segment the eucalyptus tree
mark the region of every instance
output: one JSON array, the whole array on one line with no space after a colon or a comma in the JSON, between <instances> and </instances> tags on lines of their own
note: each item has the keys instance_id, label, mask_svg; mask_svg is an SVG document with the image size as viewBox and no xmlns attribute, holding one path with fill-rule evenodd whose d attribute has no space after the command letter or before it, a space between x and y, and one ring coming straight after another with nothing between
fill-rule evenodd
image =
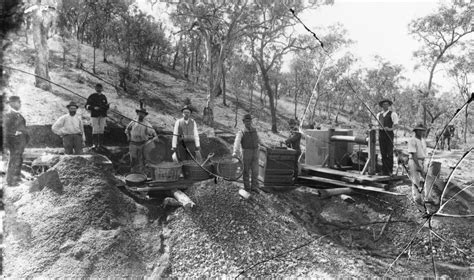
<instances>
[{"instance_id":1,"label":"eucalyptus tree","mask_svg":"<svg viewBox=\"0 0 474 280\"><path fill-rule=\"evenodd\" d=\"M277 133L277 122L275 100L275 92L271 84L271 72L282 63L283 56L297 49L303 49L311 47L311 44L307 45L303 36L297 34L292 30L298 22L295 17L303 11L312 7L316 7L317 4L306 3L305 1L295 1L291 9L282 1L271 2L270 0L254 3L252 11L252 31L248 33L250 49L252 56L258 67L262 80L262 85L269 100L269 104L272 124L271 128L273 133Z\"/></svg>"},{"instance_id":2,"label":"eucalyptus tree","mask_svg":"<svg viewBox=\"0 0 474 280\"><path fill-rule=\"evenodd\" d=\"M462 56L458 56L454 58L448 71L448 75L452 77L456 85L458 91L462 98L462 102L466 102L470 97L470 90L473 91L472 85L474 81L474 51L471 49L466 55ZM464 142L467 143L467 132L469 128L469 105L467 105L465 109L464 119L463 138Z\"/></svg>"},{"instance_id":3,"label":"eucalyptus tree","mask_svg":"<svg viewBox=\"0 0 474 280\"><path fill-rule=\"evenodd\" d=\"M33 0L28 2L29 7L25 11L25 13L32 17L33 39L36 53L35 60L35 73L38 77L35 78L35 86L42 89L47 90L51 90L51 83L46 80L50 80L49 73L49 52L48 39L56 32L57 4L54 0L38 1L40 0L34 1Z\"/></svg>"},{"instance_id":4,"label":"eucalyptus tree","mask_svg":"<svg viewBox=\"0 0 474 280\"><path fill-rule=\"evenodd\" d=\"M461 39L474 32L473 20L474 10L474 6L467 1L461 0L451 0L449 4L444 4L439 7L437 11L426 16L413 20L409 25L409 32L422 43L421 48L413 54L419 60L421 65L425 67L429 73L426 87L422 92L420 101L423 106L423 120L426 125L427 112L432 116L436 115L429 112L430 108L426 103L426 99L433 95L432 87L436 68L440 64L449 61L448 51L458 46L462 49L467 47L472 49L472 46L464 46L464 42Z\"/></svg>"},{"instance_id":5,"label":"eucalyptus tree","mask_svg":"<svg viewBox=\"0 0 474 280\"><path fill-rule=\"evenodd\" d=\"M215 99L222 91L221 87L223 76L224 62L230 54L235 46L235 42L246 33L249 32L248 25L250 21L249 5L247 0L242 1L218 1L205 4L201 2L196 5L184 2L179 4L171 17L174 23L180 27L180 32L186 34L197 34L203 39L207 62L208 72L208 107L213 110Z\"/></svg>"}]
</instances>

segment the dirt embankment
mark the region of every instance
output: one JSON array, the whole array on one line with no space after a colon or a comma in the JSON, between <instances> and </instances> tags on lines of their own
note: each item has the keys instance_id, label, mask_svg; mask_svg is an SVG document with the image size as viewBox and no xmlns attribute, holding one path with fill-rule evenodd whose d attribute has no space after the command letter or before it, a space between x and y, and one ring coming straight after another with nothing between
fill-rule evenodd
<instances>
[{"instance_id":1,"label":"dirt embankment","mask_svg":"<svg viewBox=\"0 0 474 280\"><path fill-rule=\"evenodd\" d=\"M126 277L135 276L139 277L149 275L153 272L163 250L162 228L158 220L150 219L151 210L136 203L116 188L117 181L110 172L104 169L97 157L84 158L82 157L64 156L54 167L51 172L57 171L61 184L53 184L54 178L43 189L30 192L27 186L16 188L8 188L6 193L5 250L4 275L9 278L38 277Z\"/></svg>"}]
</instances>

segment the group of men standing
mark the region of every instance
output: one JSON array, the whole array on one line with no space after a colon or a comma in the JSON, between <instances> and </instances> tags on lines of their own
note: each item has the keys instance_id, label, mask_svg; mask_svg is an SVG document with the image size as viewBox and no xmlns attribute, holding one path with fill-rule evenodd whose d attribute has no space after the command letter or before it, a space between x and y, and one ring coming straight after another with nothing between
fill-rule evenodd
<instances>
[{"instance_id":1,"label":"group of men standing","mask_svg":"<svg viewBox=\"0 0 474 280\"><path fill-rule=\"evenodd\" d=\"M427 193L427 189L423 186L423 182L426 175L425 159L427 158L426 131L426 127L420 123L413 128L414 136L408 140L408 150L409 156L408 167L409 177L412 183L412 196L415 202L420 203L429 199ZM379 145L382 162L382 175L386 175L391 176L393 171L393 166L394 162L393 158L394 152L394 134L399 122L399 118L396 112L389 110L393 102L389 100L385 99L379 102L379 106L382 107L382 111L377 114L377 118L379 129ZM421 194L425 191L424 195Z\"/></svg>"},{"instance_id":2,"label":"group of men standing","mask_svg":"<svg viewBox=\"0 0 474 280\"><path fill-rule=\"evenodd\" d=\"M5 147L11 152L8 164L7 181L8 185L17 185L21 177L22 155L29 140L25 118L20 114L21 102L19 96L11 96L7 102L10 108L4 119L5 135ZM233 148L233 156L240 156L243 161L243 173L244 189L251 191L258 190L258 155L259 145L263 145L253 124L251 114L245 114L242 120L244 126L236 135ZM193 110L192 106L186 105L181 109L182 117L175 122L173 133L171 148L175 158L180 161L200 158L200 142L197 124L191 117ZM128 141L132 172L143 172L145 159L144 152L145 142L158 136L149 122L144 119L149 113L142 107L136 110L138 118L129 123L125 130ZM79 107L77 103L71 102L65 107L69 110L67 114L61 116L52 126L52 131L62 138L65 154L81 154L85 141L85 135L83 122L77 111ZM399 119L398 115L389 109L392 104L391 100L385 99L379 102L382 111L376 115L379 131L379 141L382 164L382 175L392 175L393 165L394 132L398 125ZM420 201L421 183L425 174L424 161L427 155L424 137L426 129L421 123L414 128L415 136L408 142L409 162L409 175L413 183L413 196L416 201ZM95 92L88 97L85 108L91 112L92 138L94 148L99 148L103 145L105 123L109 106L107 99L102 92L102 84L96 84ZM298 157L301 153L300 142L302 137L296 120L289 120L290 136L283 143L297 151Z\"/></svg>"}]
</instances>

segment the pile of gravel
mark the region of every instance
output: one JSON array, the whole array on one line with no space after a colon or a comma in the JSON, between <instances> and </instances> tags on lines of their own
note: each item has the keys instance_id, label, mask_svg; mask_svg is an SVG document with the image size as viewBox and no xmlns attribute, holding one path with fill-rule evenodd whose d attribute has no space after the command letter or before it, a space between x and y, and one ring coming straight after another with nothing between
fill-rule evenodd
<instances>
[{"instance_id":1,"label":"pile of gravel","mask_svg":"<svg viewBox=\"0 0 474 280\"><path fill-rule=\"evenodd\" d=\"M6 194L5 249L4 276L12 278L35 277L135 277L150 276L157 269L163 249L161 227L158 222L149 220L149 210L138 204L118 190L116 178L105 168L99 156L86 157L72 156L64 156L49 172L57 172L62 188L46 186L40 189L27 187L9 188Z\"/></svg>"}]
</instances>

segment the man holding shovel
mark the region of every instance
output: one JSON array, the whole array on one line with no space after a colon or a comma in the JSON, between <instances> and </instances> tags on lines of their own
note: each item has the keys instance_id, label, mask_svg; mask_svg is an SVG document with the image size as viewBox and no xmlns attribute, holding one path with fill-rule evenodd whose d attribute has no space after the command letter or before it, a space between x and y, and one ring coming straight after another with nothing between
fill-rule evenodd
<instances>
[{"instance_id":1,"label":"man holding shovel","mask_svg":"<svg viewBox=\"0 0 474 280\"><path fill-rule=\"evenodd\" d=\"M200 153L200 141L197 126L195 121L190 118L192 111L192 106L186 105L181 109L183 118L177 120L175 124L173 133L172 144L173 157L179 161L187 160L191 160L193 157L200 162L202 162L202 157Z\"/></svg>"}]
</instances>

